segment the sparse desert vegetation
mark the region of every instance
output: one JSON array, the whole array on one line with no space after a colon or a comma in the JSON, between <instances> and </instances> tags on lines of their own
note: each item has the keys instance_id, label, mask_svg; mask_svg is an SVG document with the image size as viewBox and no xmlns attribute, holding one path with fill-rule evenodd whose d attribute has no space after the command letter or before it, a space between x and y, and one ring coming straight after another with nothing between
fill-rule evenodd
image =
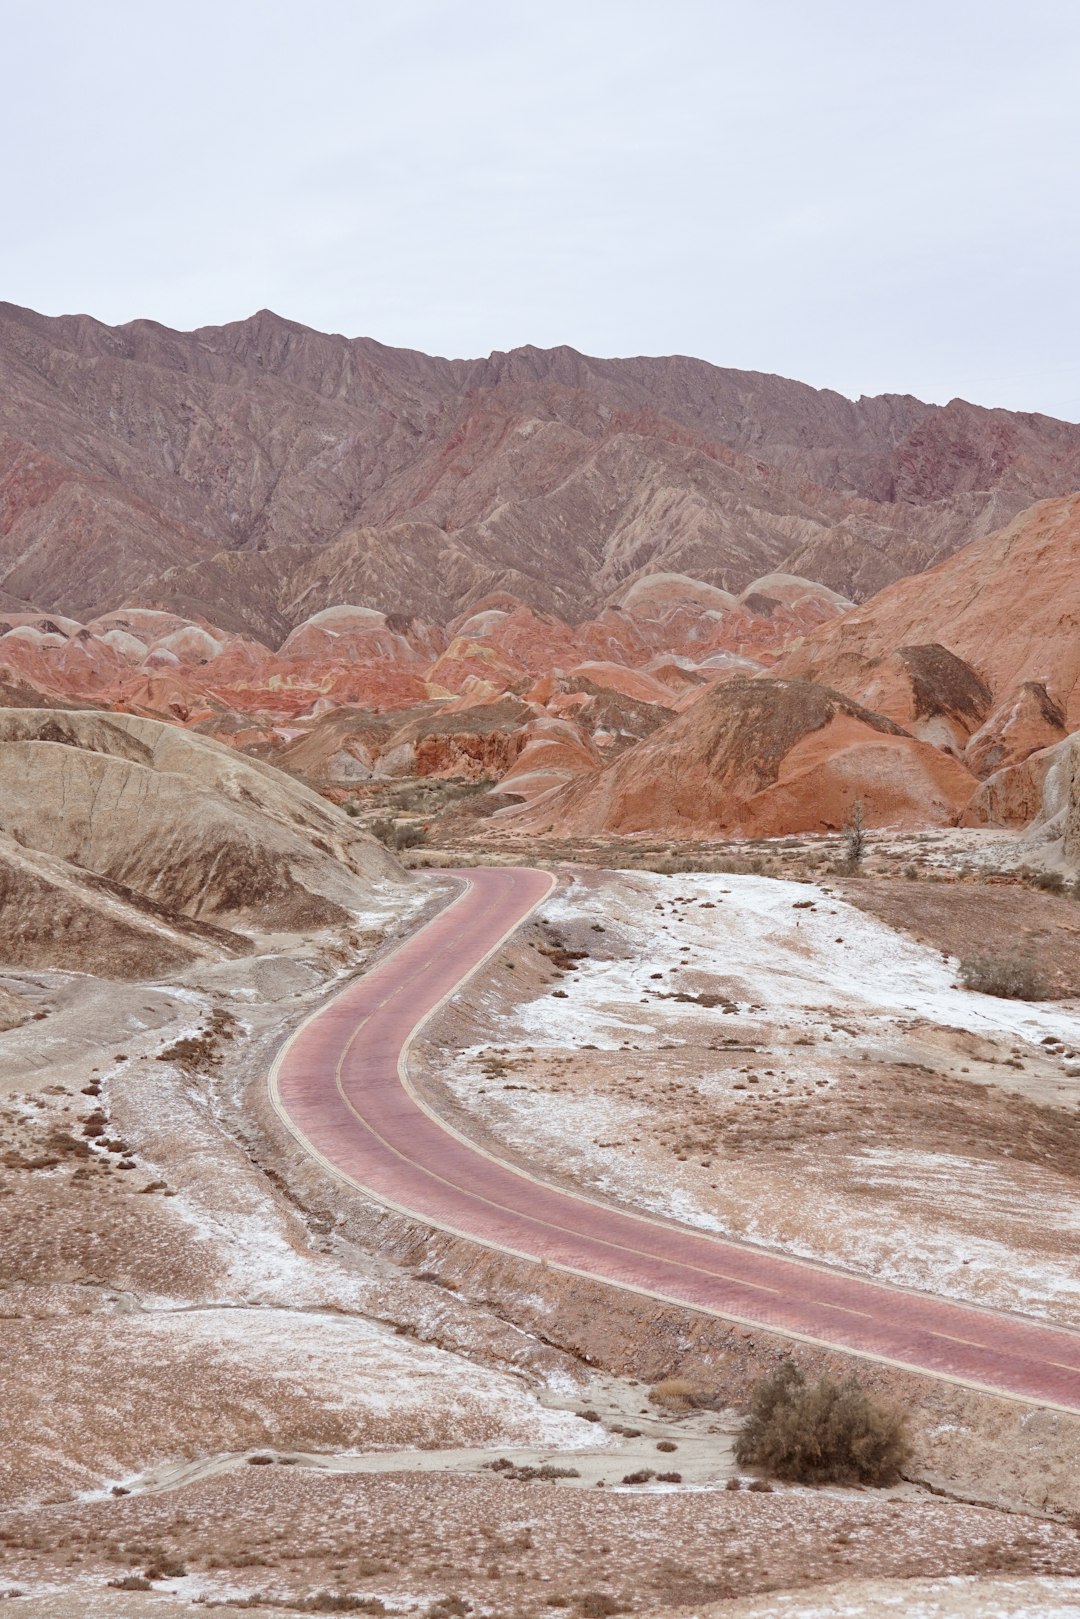
<instances>
[{"instance_id":1,"label":"sparse desert vegetation","mask_svg":"<svg viewBox=\"0 0 1080 1619\"><path fill-rule=\"evenodd\" d=\"M810 1382L794 1363L784 1360L773 1374L761 1380L752 1391L749 1411L735 1440L735 1456L739 1465L762 1469L767 1475L783 1481L806 1484L830 1483L879 1486L896 1483L912 1454L901 1412L872 1400L853 1375L838 1383L824 1377Z\"/></svg>"},{"instance_id":2,"label":"sparse desert vegetation","mask_svg":"<svg viewBox=\"0 0 1080 1619\"><path fill-rule=\"evenodd\" d=\"M1020 1001L1039 1001L1047 998L1049 991L1048 985L1035 962L1029 957L1015 953L990 954L982 952L961 957L959 965L959 976L965 987L977 992Z\"/></svg>"}]
</instances>

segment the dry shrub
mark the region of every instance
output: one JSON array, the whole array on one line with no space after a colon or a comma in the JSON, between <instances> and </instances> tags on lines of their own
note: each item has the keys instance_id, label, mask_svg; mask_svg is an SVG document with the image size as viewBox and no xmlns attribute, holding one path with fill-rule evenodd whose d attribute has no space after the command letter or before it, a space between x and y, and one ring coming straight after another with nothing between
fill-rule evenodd
<instances>
[{"instance_id":1,"label":"dry shrub","mask_svg":"<svg viewBox=\"0 0 1080 1619\"><path fill-rule=\"evenodd\" d=\"M759 1381L752 1392L750 1410L735 1440L735 1458L740 1466L758 1466L776 1478L792 1482L884 1485L894 1482L911 1453L902 1412L875 1403L851 1376L838 1385L825 1377L810 1385L795 1364L786 1360L769 1376Z\"/></svg>"},{"instance_id":2,"label":"dry shrub","mask_svg":"<svg viewBox=\"0 0 1080 1619\"><path fill-rule=\"evenodd\" d=\"M683 1379L671 1377L663 1380L649 1390L649 1398L652 1403L672 1409L683 1410L691 1408L699 1391L695 1385Z\"/></svg>"},{"instance_id":3,"label":"dry shrub","mask_svg":"<svg viewBox=\"0 0 1080 1619\"><path fill-rule=\"evenodd\" d=\"M387 818L374 820L368 829L372 835L391 849L399 852L423 846L427 840L427 831L425 827L412 823L399 823Z\"/></svg>"},{"instance_id":4,"label":"dry shrub","mask_svg":"<svg viewBox=\"0 0 1080 1619\"><path fill-rule=\"evenodd\" d=\"M608 1619L608 1617L625 1611L625 1604L605 1593L589 1592L577 1597L577 1609L584 1619Z\"/></svg>"},{"instance_id":5,"label":"dry shrub","mask_svg":"<svg viewBox=\"0 0 1080 1619\"><path fill-rule=\"evenodd\" d=\"M386 1615L389 1611L380 1598L335 1592L321 1592L301 1598L297 1596L280 1597L261 1591L248 1596L228 1598L227 1603L211 1603L212 1607L227 1606L230 1611L272 1609L304 1614L321 1613L359 1613L369 1615Z\"/></svg>"},{"instance_id":6,"label":"dry shrub","mask_svg":"<svg viewBox=\"0 0 1080 1619\"><path fill-rule=\"evenodd\" d=\"M670 1377L663 1380L649 1390L650 1402L674 1411L686 1411L697 1408L717 1408L719 1401L715 1391L681 1378Z\"/></svg>"},{"instance_id":7,"label":"dry shrub","mask_svg":"<svg viewBox=\"0 0 1080 1619\"><path fill-rule=\"evenodd\" d=\"M1004 998L1029 1001L1043 1000L1049 998L1049 990L1044 977L1037 966L1030 958L1019 956L994 956L987 954L974 954L960 959L959 975L961 982L967 989Z\"/></svg>"}]
</instances>

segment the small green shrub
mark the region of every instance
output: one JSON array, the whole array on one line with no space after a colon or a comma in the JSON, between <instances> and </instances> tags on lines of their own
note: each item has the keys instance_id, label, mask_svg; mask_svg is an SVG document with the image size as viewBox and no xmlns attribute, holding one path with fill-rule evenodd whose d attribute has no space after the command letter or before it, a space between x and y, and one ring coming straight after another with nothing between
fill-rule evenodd
<instances>
[{"instance_id":1,"label":"small green shrub","mask_svg":"<svg viewBox=\"0 0 1080 1619\"><path fill-rule=\"evenodd\" d=\"M757 1466L777 1478L792 1482L885 1485L896 1481L910 1453L903 1413L875 1403L851 1376L838 1385L825 1377L810 1385L795 1364L787 1360L752 1390L750 1409L735 1440L735 1459L740 1466Z\"/></svg>"}]
</instances>

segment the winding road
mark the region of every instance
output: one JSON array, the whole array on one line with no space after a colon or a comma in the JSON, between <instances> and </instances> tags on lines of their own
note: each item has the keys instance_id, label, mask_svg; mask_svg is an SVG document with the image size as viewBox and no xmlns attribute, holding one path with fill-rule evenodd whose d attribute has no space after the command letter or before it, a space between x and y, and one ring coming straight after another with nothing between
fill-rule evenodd
<instances>
[{"instance_id":1,"label":"winding road","mask_svg":"<svg viewBox=\"0 0 1080 1619\"><path fill-rule=\"evenodd\" d=\"M408 1046L426 1022L548 896L555 884L549 873L527 868L478 868L457 872L464 890L431 921L299 1026L278 1053L268 1079L273 1106L294 1136L328 1171L379 1202L482 1245L741 1323L1043 1405L1080 1411L1080 1334L906 1290L693 1231L657 1217L630 1212L547 1183L477 1147L427 1109L408 1084Z\"/></svg>"}]
</instances>

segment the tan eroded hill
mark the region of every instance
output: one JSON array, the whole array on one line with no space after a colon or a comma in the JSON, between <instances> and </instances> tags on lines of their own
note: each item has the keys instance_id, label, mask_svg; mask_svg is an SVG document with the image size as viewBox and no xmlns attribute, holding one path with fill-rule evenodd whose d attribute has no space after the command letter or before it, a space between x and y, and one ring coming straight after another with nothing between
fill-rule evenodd
<instances>
[{"instance_id":1,"label":"tan eroded hill","mask_svg":"<svg viewBox=\"0 0 1080 1619\"><path fill-rule=\"evenodd\" d=\"M999 704L1013 704L1025 683L1038 683L1072 729L1080 727L1080 494L1038 503L1000 531L972 543L928 572L897 582L843 617L812 632L777 664L777 673L820 681L870 703L884 663L902 647L936 642L969 665Z\"/></svg>"},{"instance_id":2,"label":"tan eroded hill","mask_svg":"<svg viewBox=\"0 0 1080 1619\"><path fill-rule=\"evenodd\" d=\"M102 950L115 950L114 970L120 971L128 941L144 924L161 937L175 935L175 948L225 950L243 947L220 932L222 927L250 931L304 931L346 921L363 907L372 883L397 877L401 869L383 847L354 828L347 816L287 775L211 741L150 719L104 713L0 709L0 830L19 850L6 849L5 904L28 939L30 897L46 895L50 910L76 917L81 899L97 912ZM84 926L77 919L64 926L68 933ZM189 920L216 926L193 929Z\"/></svg>"}]
</instances>

